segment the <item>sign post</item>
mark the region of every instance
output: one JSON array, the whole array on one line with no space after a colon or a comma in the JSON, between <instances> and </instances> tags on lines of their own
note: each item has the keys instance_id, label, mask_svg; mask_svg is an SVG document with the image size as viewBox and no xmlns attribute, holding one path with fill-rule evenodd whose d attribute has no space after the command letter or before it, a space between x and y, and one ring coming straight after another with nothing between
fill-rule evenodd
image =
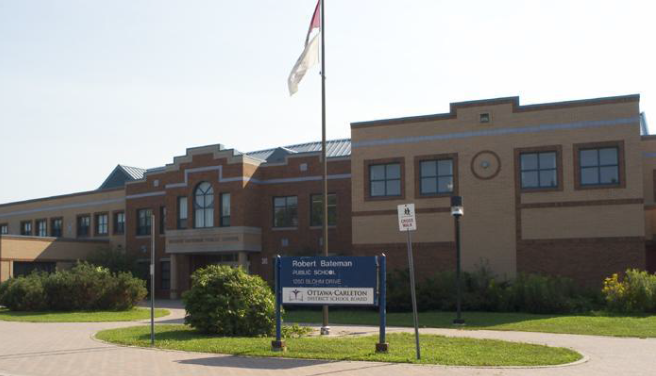
<instances>
[{"instance_id":1,"label":"sign post","mask_svg":"<svg viewBox=\"0 0 656 376\"><path fill-rule=\"evenodd\" d=\"M272 350L277 351L284 351L285 344L281 337L281 309L283 305L303 305L326 306L332 305L351 306L379 306L381 315L381 326L385 324L385 257L283 257L277 256L275 260L276 338L272 343ZM388 345L385 341L385 327L381 327L380 338L382 342L376 345L376 351L387 351Z\"/></svg>"},{"instance_id":2,"label":"sign post","mask_svg":"<svg viewBox=\"0 0 656 376\"><path fill-rule=\"evenodd\" d=\"M150 274L151 284L150 282L151 306L151 323L150 338L151 346L154 346L155 342L154 316L155 304L155 222L155 216L153 213L151 216L151 253Z\"/></svg>"},{"instance_id":3,"label":"sign post","mask_svg":"<svg viewBox=\"0 0 656 376\"><path fill-rule=\"evenodd\" d=\"M378 258L379 262L379 316L380 320L379 337L379 343L376 344L376 352L378 353L382 352L386 354L389 350L389 343L386 342L386 257L384 253Z\"/></svg>"},{"instance_id":4,"label":"sign post","mask_svg":"<svg viewBox=\"0 0 656 376\"><path fill-rule=\"evenodd\" d=\"M413 257L411 232L416 230L415 204L404 204L398 206L398 212L399 230L407 233L407 244L411 294L416 342L416 356L418 360L421 359L419 338L418 325L418 318L416 298L416 290L414 266Z\"/></svg>"}]
</instances>

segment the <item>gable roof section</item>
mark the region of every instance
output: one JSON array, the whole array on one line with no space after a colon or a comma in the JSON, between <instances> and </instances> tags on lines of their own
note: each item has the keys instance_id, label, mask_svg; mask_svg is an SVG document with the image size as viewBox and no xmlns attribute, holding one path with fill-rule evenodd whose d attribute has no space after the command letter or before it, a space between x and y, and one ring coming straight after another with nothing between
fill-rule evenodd
<instances>
[{"instance_id":1,"label":"gable roof section","mask_svg":"<svg viewBox=\"0 0 656 376\"><path fill-rule=\"evenodd\" d=\"M115 168L109 175L101 185L98 189L100 190L120 187L124 186L126 182L131 181L142 179L146 171L145 169L121 165L119 163Z\"/></svg>"}]
</instances>

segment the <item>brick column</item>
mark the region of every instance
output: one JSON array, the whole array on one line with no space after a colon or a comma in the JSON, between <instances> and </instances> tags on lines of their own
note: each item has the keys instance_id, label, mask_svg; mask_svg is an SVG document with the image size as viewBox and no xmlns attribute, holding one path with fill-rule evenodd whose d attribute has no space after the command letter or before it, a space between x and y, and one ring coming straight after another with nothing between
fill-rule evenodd
<instances>
[{"instance_id":1,"label":"brick column","mask_svg":"<svg viewBox=\"0 0 656 376\"><path fill-rule=\"evenodd\" d=\"M178 262L176 254L170 254L170 299L178 299L178 271L177 262Z\"/></svg>"}]
</instances>

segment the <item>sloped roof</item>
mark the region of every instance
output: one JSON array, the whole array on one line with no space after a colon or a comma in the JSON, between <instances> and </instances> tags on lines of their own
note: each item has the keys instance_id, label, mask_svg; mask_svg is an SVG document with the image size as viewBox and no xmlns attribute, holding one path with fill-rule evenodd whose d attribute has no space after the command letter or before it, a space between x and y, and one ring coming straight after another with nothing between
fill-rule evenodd
<instances>
[{"instance_id":1,"label":"sloped roof","mask_svg":"<svg viewBox=\"0 0 656 376\"><path fill-rule=\"evenodd\" d=\"M304 153L321 152L321 141L317 142L312 142L286 146L244 153L250 157L251 157L269 162L273 162L270 158L277 160L281 155L283 157L287 154ZM328 158L347 157L351 154L351 139L339 139L337 140L326 140L326 152Z\"/></svg>"},{"instance_id":2,"label":"sloped roof","mask_svg":"<svg viewBox=\"0 0 656 376\"><path fill-rule=\"evenodd\" d=\"M143 178L146 171L146 169L139 168L122 165L118 164L114 169L108 176L98 189L100 190L104 189L115 188L124 186L126 182L131 181L138 180Z\"/></svg>"}]
</instances>

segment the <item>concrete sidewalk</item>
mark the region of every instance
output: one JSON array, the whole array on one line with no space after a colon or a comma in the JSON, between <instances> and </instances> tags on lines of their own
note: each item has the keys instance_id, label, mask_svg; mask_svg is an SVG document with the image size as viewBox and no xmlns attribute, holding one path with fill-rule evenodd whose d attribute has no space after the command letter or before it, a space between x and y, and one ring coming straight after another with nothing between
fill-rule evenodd
<instances>
[{"instance_id":1,"label":"concrete sidewalk","mask_svg":"<svg viewBox=\"0 0 656 376\"><path fill-rule=\"evenodd\" d=\"M133 326L136 322L118 323L24 323L0 321L0 375L10 376L139 375L301 375L307 376L340 375L577 375L655 375L656 339L619 338L539 333L453 330L449 329L422 329L420 333L464 337L498 339L572 348L589 357L587 362L571 366L527 369L454 367L394 364L369 362L322 361L290 359L252 358L235 356L121 347L99 342L91 338L97 331L110 328ZM335 334L355 333L362 334L377 333L377 327L333 326ZM168 303L173 315L156 320L162 323L180 323L185 313L173 303ZM412 328L389 328L388 332L412 331Z\"/></svg>"}]
</instances>

